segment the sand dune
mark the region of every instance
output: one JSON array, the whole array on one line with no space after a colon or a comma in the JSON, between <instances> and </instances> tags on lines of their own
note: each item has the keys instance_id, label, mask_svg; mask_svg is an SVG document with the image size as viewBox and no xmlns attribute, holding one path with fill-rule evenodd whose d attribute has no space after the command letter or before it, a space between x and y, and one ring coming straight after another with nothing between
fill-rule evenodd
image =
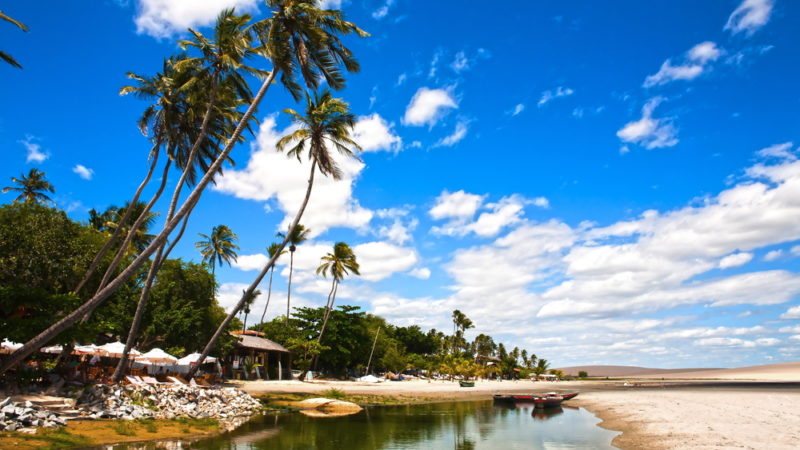
<instances>
[{"instance_id":1,"label":"sand dune","mask_svg":"<svg viewBox=\"0 0 800 450\"><path fill-rule=\"evenodd\" d=\"M677 379L714 379L739 380L788 381L800 381L800 361L790 363L784 363L734 368L714 368L658 369L630 366L578 366L561 368L566 374L575 375L580 371L585 371L592 377L656 378Z\"/></svg>"}]
</instances>

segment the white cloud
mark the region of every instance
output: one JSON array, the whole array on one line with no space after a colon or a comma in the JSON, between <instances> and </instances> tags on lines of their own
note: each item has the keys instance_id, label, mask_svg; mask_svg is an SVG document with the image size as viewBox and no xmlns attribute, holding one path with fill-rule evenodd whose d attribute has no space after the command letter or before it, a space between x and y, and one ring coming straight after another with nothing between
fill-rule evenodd
<instances>
[{"instance_id":1,"label":"white cloud","mask_svg":"<svg viewBox=\"0 0 800 450\"><path fill-rule=\"evenodd\" d=\"M773 158L789 160L795 160L798 158L792 150L793 142L784 142L786 143L777 144L767 147L758 151L757 153L760 157L765 158Z\"/></svg>"},{"instance_id":2,"label":"white cloud","mask_svg":"<svg viewBox=\"0 0 800 450\"><path fill-rule=\"evenodd\" d=\"M800 256L800 245L796 245L798 246L794 246L790 249L790 253L795 256Z\"/></svg>"},{"instance_id":3,"label":"white cloud","mask_svg":"<svg viewBox=\"0 0 800 450\"><path fill-rule=\"evenodd\" d=\"M259 271L266 265L269 260L266 254L258 253L257 254L245 255L238 255L237 260L232 262L233 267L245 271Z\"/></svg>"},{"instance_id":4,"label":"white cloud","mask_svg":"<svg viewBox=\"0 0 800 450\"><path fill-rule=\"evenodd\" d=\"M440 147L444 146L449 147L454 145L462 140L466 137L468 130L468 123L464 121L461 121L456 124L454 131L449 135L444 137L436 142L432 147Z\"/></svg>"},{"instance_id":5,"label":"white cloud","mask_svg":"<svg viewBox=\"0 0 800 450\"><path fill-rule=\"evenodd\" d=\"M444 89L430 89L426 87L421 87L415 94L408 105L402 122L407 125L418 126L427 125L432 126L450 109L454 109L458 108L458 104L448 91Z\"/></svg>"},{"instance_id":6,"label":"white cloud","mask_svg":"<svg viewBox=\"0 0 800 450\"><path fill-rule=\"evenodd\" d=\"M341 9L342 4L342 0L320 0L319 2L319 6L317 6L321 9Z\"/></svg>"},{"instance_id":7,"label":"white cloud","mask_svg":"<svg viewBox=\"0 0 800 450\"><path fill-rule=\"evenodd\" d=\"M233 195L239 198L261 201L276 200L278 207L286 214L279 228L285 229L294 217L305 195L310 165L305 156L302 163L277 151L274 143L293 129L276 130L275 116L268 116L261 124L256 141L252 145L251 157L244 169L239 170L227 169L222 177L218 177L215 190ZM353 187L365 164L355 159L346 158L333 149L330 149L334 159L339 165L342 171L342 179L337 181L323 176L317 172L311 198L302 221L310 230L312 238L332 227L345 227L361 229L369 223L373 216L373 212L362 207L353 196Z\"/></svg>"},{"instance_id":8,"label":"white cloud","mask_svg":"<svg viewBox=\"0 0 800 450\"><path fill-rule=\"evenodd\" d=\"M662 148L674 146L679 142L676 136L677 130L668 119L663 118L657 119L652 117L654 109L663 101L663 97L656 97L649 100L642 108L642 117L638 120L627 123L624 127L617 131L617 135L623 142L630 143L635 143L643 146L648 149Z\"/></svg>"},{"instance_id":9,"label":"white cloud","mask_svg":"<svg viewBox=\"0 0 800 450\"><path fill-rule=\"evenodd\" d=\"M41 145L35 142L36 138L30 135L26 135L25 139L17 142L24 146L27 152L26 157L26 163L41 163L49 158L50 154L41 150Z\"/></svg>"},{"instance_id":10,"label":"white cloud","mask_svg":"<svg viewBox=\"0 0 800 450\"><path fill-rule=\"evenodd\" d=\"M727 256L721 259L719 263L719 268L724 269L741 266L749 262L753 258L753 254L744 252L742 253L735 253Z\"/></svg>"},{"instance_id":11,"label":"white cloud","mask_svg":"<svg viewBox=\"0 0 800 450\"><path fill-rule=\"evenodd\" d=\"M393 133L392 125L376 113L371 114L373 115L359 117L353 130L352 134L353 140L360 145L365 152L386 151L398 152L402 147L402 139Z\"/></svg>"},{"instance_id":12,"label":"white cloud","mask_svg":"<svg viewBox=\"0 0 800 450\"><path fill-rule=\"evenodd\" d=\"M169 37L174 34L184 32L187 28L204 26L213 23L220 11L227 8L236 8L237 12L253 11L257 10L258 0L206 0L199 2L195 0L139 0L135 20L138 33L150 35L157 38Z\"/></svg>"},{"instance_id":13,"label":"white cloud","mask_svg":"<svg viewBox=\"0 0 800 450\"><path fill-rule=\"evenodd\" d=\"M784 313L779 317L782 319L793 320L800 319L800 305L791 307Z\"/></svg>"},{"instance_id":14,"label":"white cloud","mask_svg":"<svg viewBox=\"0 0 800 450\"><path fill-rule=\"evenodd\" d=\"M768 22L774 6L774 0L743 0L741 4L733 11L724 27L725 30L729 30L733 34L737 34L744 31L749 37Z\"/></svg>"},{"instance_id":15,"label":"white cloud","mask_svg":"<svg viewBox=\"0 0 800 450\"><path fill-rule=\"evenodd\" d=\"M664 61L656 74L650 75L646 78L643 86L647 88L668 83L677 80L691 80L702 74L706 69L708 64L718 59L721 54L721 52L714 42L707 41L696 45L686 53L684 63L675 66L670 59Z\"/></svg>"},{"instance_id":16,"label":"white cloud","mask_svg":"<svg viewBox=\"0 0 800 450\"><path fill-rule=\"evenodd\" d=\"M461 190L451 193L445 190L437 197L435 206L428 212L433 219L443 219L448 218L467 219L473 217L482 203L484 197L480 195L466 193L465 191Z\"/></svg>"},{"instance_id":17,"label":"white cloud","mask_svg":"<svg viewBox=\"0 0 800 450\"><path fill-rule=\"evenodd\" d=\"M360 266L361 278L368 281L378 281L386 278L397 272L403 272L407 271L417 264L419 257L414 249L399 246L385 242L369 242L352 247Z\"/></svg>"},{"instance_id":18,"label":"white cloud","mask_svg":"<svg viewBox=\"0 0 800 450\"><path fill-rule=\"evenodd\" d=\"M470 68L470 62L466 55L464 51L461 51L456 53L453 60L450 65L451 69L457 73L459 73Z\"/></svg>"},{"instance_id":19,"label":"white cloud","mask_svg":"<svg viewBox=\"0 0 800 450\"><path fill-rule=\"evenodd\" d=\"M389 209L379 210L375 213L378 218L391 220L391 223L379 226L376 231L377 236L385 238L396 244L403 245L407 242L412 240L411 232L418 226L418 218L410 217L409 210L404 208L391 208Z\"/></svg>"},{"instance_id":20,"label":"white cloud","mask_svg":"<svg viewBox=\"0 0 800 450\"><path fill-rule=\"evenodd\" d=\"M394 4L394 0L386 0L384 4L379 7L379 8L372 12L372 17L377 20L379 20L387 16L390 8Z\"/></svg>"},{"instance_id":21,"label":"white cloud","mask_svg":"<svg viewBox=\"0 0 800 450\"><path fill-rule=\"evenodd\" d=\"M407 79L407 74L405 73L401 73L398 77L397 82L396 80L395 86L400 86L404 84Z\"/></svg>"},{"instance_id":22,"label":"white cloud","mask_svg":"<svg viewBox=\"0 0 800 450\"><path fill-rule=\"evenodd\" d=\"M524 206L531 204L545 208L549 206L548 200L542 196L531 201L517 194L501 198L498 202L488 203L484 206L485 211L480 214L473 222L469 220L475 213L458 217L441 226L432 227L431 232L438 235L463 236L472 233L482 237L489 237L494 236L507 227L522 222L522 217L524 213Z\"/></svg>"},{"instance_id":23,"label":"white cloud","mask_svg":"<svg viewBox=\"0 0 800 450\"><path fill-rule=\"evenodd\" d=\"M513 116L516 116L523 112L525 108L525 105L520 103L515 106L511 112L512 117Z\"/></svg>"},{"instance_id":24,"label":"white cloud","mask_svg":"<svg viewBox=\"0 0 800 450\"><path fill-rule=\"evenodd\" d=\"M543 92L541 97L537 104L538 107L542 107L549 102L557 98L571 95L575 92L573 89L560 86L553 90L547 90Z\"/></svg>"},{"instance_id":25,"label":"white cloud","mask_svg":"<svg viewBox=\"0 0 800 450\"><path fill-rule=\"evenodd\" d=\"M409 270L409 275L419 279L426 280L430 278L431 273L430 269L423 267L421 268L417 268L410 271Z\"/></svg>"},{"instance_id":26,"label":"white cloud","mask_svg":"<svg viewBox=\"0 0 800 450\"><path fill-rule=\"evenodd\" d=\"M248 288L249 284L241 283L222 283L219 288L217 293L216 298L220 306L224 308L226 312L230 312L231 310L238 302L242 297L242 292Z\"/></svg>"},{"instance_id":27,"label":"white cloud","mask_svg":"<svg viewBox=\"0 0 800 450\"><path fill-rule=\"evenodd\" d=\"M776 260L782 256L783 255L783 251L779 249L769 251L763 258L764 261L772 261Z\"/></svg>"},{"instance_id":28,"label":"white cloud","mask_svg":"<svg viewBox=\"0 0 800 450\"><path fill-rule=\"evenodd\" d=\"M84 166L80 164L75 165L72 170L76 174L81 178L85 180L91 180L93 176L94 172L93 170Z\"/></svg>"}]
</instances>

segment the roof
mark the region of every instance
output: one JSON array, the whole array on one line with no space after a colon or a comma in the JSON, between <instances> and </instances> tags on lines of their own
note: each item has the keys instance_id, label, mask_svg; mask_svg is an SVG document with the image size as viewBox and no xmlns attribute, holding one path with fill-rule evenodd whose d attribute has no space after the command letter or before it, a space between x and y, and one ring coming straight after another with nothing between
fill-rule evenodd
<instances>
[{"instance_id":1,"label":"roof","mask_svg":"<svg viewBox=\"0 0 800 450\"><path fill-rule=\"evenodd\" d=\"M234 345L239 348L245 348L265 351L290 352L285 347L268 339L256 336L245 334L239 334L229 333L239 339Z\"/></svg>"}]
</instances>

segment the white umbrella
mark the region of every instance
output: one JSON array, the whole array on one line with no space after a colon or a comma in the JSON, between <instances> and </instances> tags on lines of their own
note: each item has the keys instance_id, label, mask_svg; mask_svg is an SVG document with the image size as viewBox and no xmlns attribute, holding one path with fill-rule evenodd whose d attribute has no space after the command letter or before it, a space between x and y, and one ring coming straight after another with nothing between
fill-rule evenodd
<instances>
[{"instance_id":1,"label":"white umbrella","mask_svg":"<svg viewBox=\"0 0 800 450\"><path fill-rule=\"evenodd\" d=\"M101 351L109 356L116 357L121 357L125 348L125 344L118 341L111 343L107 344L97 347ZM129 355L134 356L138 356L142 354L134 349L130 349Z\"/></svg>"},{"instance_id":2,"label":"white umbrella","mask_svg":"<svg viewBox=\"0 0 800 450\"><path fill-rule=\"evenodd\" d=\"M59 354L63 351L63 347L59 345L54 346L44 347L43 347L40 351L44 353Z\"/></svg>"},{"instance_id":3,"label":"white umbrella","mask_svg":"<svg viewBox=\"0 0 800 450\"><path fill-rule=\"evenodd\" d=\"M0 345L0 353L10 353L17 350L23 346L23 344L21 344L9 341L5 338Z\"/></svg>"},{"instance_id":4,"label":"white umbrella","mask_svg":"<svg viewBox=\"0 0 800 450\"><path fill-rule=\"evenodd\" d=\"M136 357L136 362L142 362L146 361L152 363L170 363L174 364L178 359L159 348L153 348L153 349L141 355Z\"/></svg>"},{"instance_id":5,"label":"white umbrella","mask_svg":"<svg viewBox=\"0 0 800 450\"><path fill-rule=\"evenodd\" d=\"M98 355L102 353L98 346L92 344L82 346L76 346L73 353L81 354L85 354Z\"/></svg>"},{"instance_id":6,"label":"white umbrella","mask_svg":"<svg viewBox=\"0 0 800 450\"><path fill-rule=\"evenodd\" d=\"M181 365L185 365L196 364L198 359L199 359L200 355L199 353L194 353L182 358L177 361L177 364ZM209 356L207 356L204 362L216 362L217 358Z\"/></svg>"}]
</instances>

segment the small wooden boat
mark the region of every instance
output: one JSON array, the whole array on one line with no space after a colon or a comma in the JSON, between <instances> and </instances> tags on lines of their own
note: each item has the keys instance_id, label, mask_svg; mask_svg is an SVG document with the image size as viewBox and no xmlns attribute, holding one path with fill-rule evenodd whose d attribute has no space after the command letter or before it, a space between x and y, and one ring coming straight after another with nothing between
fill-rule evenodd
<instances>
[{"instance_id":1,"label":"small wooden boat","mask_svg":"<svg viewBox=\"0 0 800 450\"><path fill-rule=\"evenodd\" d=\"M550 393L541 395L531 394L515 394L505 395L495 394L493 397L494 401L505 403L532 403L537 408L547 408L559 406L565 400L564 396L553 393ZM571 398L578 394L576 393L569 398Z\"/></svg>"},{"instance_id":2,"label":"small wooden boat","mask_svg":"<svg viewBox=\"0 0 800 450\"><path fill-rule=\"evenodd\" d=\"M526 402L533 403L535 398L538 396L530 394L512 394L508 395L494 394L493 397L494 401L501 402L508 402L512 403L521 402Z\"/></svg>"},{"instance_id":3,"label":"small wooden boat","mask_svg":"<svg viewBox=\"0 0 800 450\"><path fill-rule=\"evenodd\" d=\"M460 387L473 387L475 386L475 382L473 381L462 381L464 380L460 381L459 382Z\"/></svg>"},{"instance_id":4,"label":"small wooden boat","mask_svg":"<svg viewBox=\"0 0 800 450\"><path fill-rule=\"evenodd\" d=\"M562 402L564 399L562 396L557 395L553 396L543 396L534 398L535 408L545 408L560 407Z\"/></svg>"},{"instance_id":5,"label":"small wooden boat","mask_svg":"<svg viewBox=\"0 0 800 450\"><path fill-rule=\"evenodd\" d=\"M566 401L571 399L575 397L579 394L578 392L566 393L549 392L543 395L546 396L559 396L563 397L563 401Z\"/></svg>"}]
</instances>

